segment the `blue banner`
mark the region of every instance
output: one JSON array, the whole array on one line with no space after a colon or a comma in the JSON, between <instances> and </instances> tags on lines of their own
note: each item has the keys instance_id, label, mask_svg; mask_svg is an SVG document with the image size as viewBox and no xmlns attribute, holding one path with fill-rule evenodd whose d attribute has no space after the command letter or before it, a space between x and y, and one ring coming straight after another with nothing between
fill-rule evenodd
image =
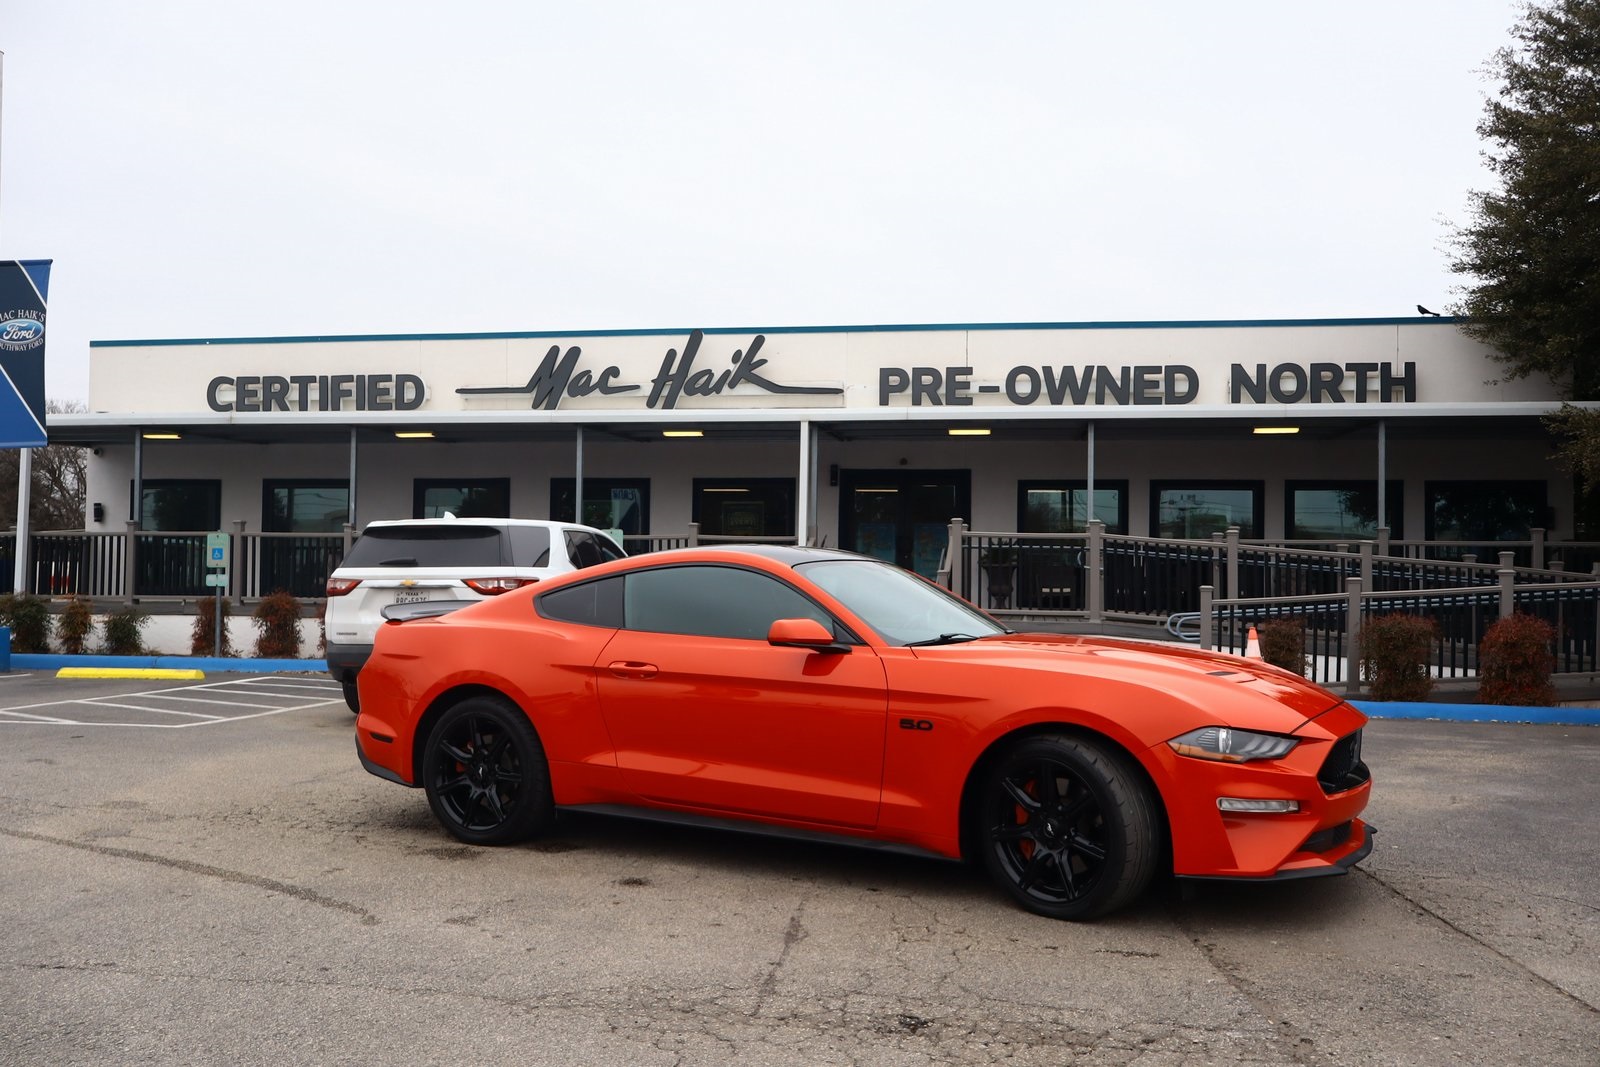
<instances>
[{"instance_id":1,"label":"blue banner","mask_svg":"<svg viewBox=\"0 0 1600 1067\"><path fill-rule=\"evenodd\" d=\"M51 260L30 260L26 261L0 261L0 447L37 447L47 445L44 359L48 284Z\"/></svg>"}]
</instances>

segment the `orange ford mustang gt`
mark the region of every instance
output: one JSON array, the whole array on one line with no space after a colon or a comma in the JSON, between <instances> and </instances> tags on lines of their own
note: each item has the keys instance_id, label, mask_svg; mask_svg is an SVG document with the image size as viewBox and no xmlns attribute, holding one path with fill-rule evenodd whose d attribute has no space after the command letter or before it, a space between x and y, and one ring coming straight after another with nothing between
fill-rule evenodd
<instances>
[{"instance_id":1,"label":"orange ford mustang gt","mask_svg":"<svg viewBox=\"0 0 1600 1067\"><path fill-rule=\"evenodd\" d=\"M1341 699L1285 671L1256 661L1160 643L1010 631L968 603L903 569L853 554L819 549L740 546L663 552L602 564L429 618L425 604L381 627L359 682L358 752L367 771L405 785L423 787L437 819L462 841L491 845L521 840L548 828L560 807L855 842L981 861L1005 893L1033 912L1069 920L1100 916L1135 899L1161 868L1185 877L1269 880L1343 873L1370 852L1372 831L1360 818L1371 788L1360 750L1363 715Z\"/></svg>"}]
</instances>

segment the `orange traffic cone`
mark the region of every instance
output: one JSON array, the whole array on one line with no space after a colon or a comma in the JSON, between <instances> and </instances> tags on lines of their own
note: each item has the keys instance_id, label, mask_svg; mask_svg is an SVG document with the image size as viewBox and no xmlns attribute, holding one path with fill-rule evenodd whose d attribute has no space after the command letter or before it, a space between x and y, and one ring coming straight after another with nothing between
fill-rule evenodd
<instances>
[{"instance_id":1,"label":"orange traffic cone","mask_svg":"<svg viewBox=\"0 0 1600 1067\"><path fill-rule=\"evenodd\" d=\"M1262 659L1256 627L1252 625L1248 630L1247 642L1244 654L1246 658Z\"/></svg>"}]
</instances>

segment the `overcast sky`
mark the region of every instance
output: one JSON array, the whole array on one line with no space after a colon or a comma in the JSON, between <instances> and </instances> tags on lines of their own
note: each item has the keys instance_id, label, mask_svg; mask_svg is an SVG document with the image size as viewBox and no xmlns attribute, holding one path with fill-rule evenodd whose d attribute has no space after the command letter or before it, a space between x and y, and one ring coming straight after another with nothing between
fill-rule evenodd
<instances>
[{"instance_id":1,"label":"overcast sky","mask_svg":"<svg viewBox=\"0 0 1600 1067\"><path fill-rule=\"evenodd\" d=\"M1519 13L1513 0L1072 3L734 2L299 2L0 0L0 258L53 258L48 329L48 394L86 400L89 340L481 331L1384 316L1448 307L1457 280L1446 268L1450 223L1465 220L1469 189L1488 187L1475 128L1491 85L1483 71Z\"/></svg>"}]
</instances>

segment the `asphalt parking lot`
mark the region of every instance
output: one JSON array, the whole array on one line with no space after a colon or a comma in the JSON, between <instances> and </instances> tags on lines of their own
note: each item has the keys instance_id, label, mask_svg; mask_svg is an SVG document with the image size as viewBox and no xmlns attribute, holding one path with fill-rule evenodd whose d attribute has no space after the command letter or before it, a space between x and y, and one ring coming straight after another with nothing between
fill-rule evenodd
<instances>
[{"instance_id":1,"label":"asphalt parking lot","mask_svg":"<svg viewBox=\"0 0 1600 1067\"><path fill-rule=\"evenodd\" d=\"M463 847L438 829L421 794L366 775L354 759L350 714L325 676L220 675L201 682L71 681L20 673L0 676L0 1063L855 1064L1596 1064L1600 1059L1600 728L1388 721L1369 726L1365 750L1377 782L1370 817L1380 830L1374 854L1351 877L1272 886L1206 886L1190 896L1164 886L1127 913L1088 926L1051 922L1011 908L976 872L955 864L587 816L563 818L554 836L504 851Z\"/></svg>"}]
</instances>

